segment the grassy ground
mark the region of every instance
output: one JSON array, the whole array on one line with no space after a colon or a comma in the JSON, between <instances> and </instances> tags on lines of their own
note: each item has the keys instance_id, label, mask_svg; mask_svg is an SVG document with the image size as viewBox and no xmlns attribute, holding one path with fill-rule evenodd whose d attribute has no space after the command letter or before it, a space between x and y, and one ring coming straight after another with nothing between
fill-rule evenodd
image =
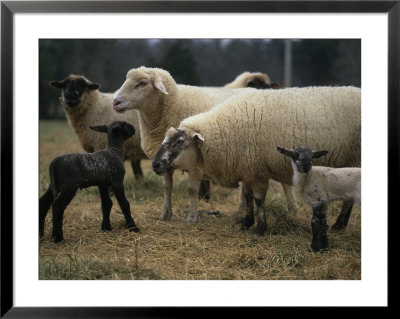
<instances>
[{"instance_id":1,"label":"grassy ground","mask_svg":"<svg viewBox=\"0 0 400 319\"><path fill-rule=\"evenodd\" d=\"M210 203L199 202L199 210L222 212L219 216L202 213L198 224L190 225L185 222L185 209L188 197L186 193L187 175L176 172L174 178L173 207L173 218L169 221L159 220L163 202L162 179L152 172L150 161L141 161L145 177L138 182L134 178L130 166L126 162L125 190L135 222L141 228L141 233L130 233L125 228L125 222L115 198L111 214L112 232L101 231L101 207L97 187L79 191L65 212L63 228L65 241L55 244L51 238L51 212L47 215L44 238L40 239L39 259L40 279L198 279L243 279L247 280L262 279L361 279L361 211L355 207L346 230L337 232L328 231L331 251L316 253L308 251L311 240L311 209L301 204L297 216L288 215L284 196L280 184L271 183L267 198L268 214L268 230L264 237L255 236L249 231L243 232L235 225L238 191L213 185ZM40 196L49 184L48 164L55 156L66 153L82 151L78 141L66 122L52 121L40 121ZM329 207L327 219L330 226L334 223L340 208L340 202Z\"/></svg>"}]
</instances>

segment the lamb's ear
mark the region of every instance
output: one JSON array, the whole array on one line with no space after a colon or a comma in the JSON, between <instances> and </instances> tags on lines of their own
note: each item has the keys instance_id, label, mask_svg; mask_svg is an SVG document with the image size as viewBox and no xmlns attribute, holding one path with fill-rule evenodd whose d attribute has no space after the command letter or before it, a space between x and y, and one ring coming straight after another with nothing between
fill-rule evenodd
<instances>
[{"instance_id":1,"label":"lamb's ear","mask_svg":"<svg viewBox=\"0 0 400 319\"><path fill-rule=\"evenodd\" d=\"M95 90L100 88L100 85L98 84L92 83L88 83L87 88L90 90Z\"/></svg>"},{"instance_id":2,"label":"lamb's ear","mask_svg":"<svg viewBox=\"0 0 400 319\"><path fill-rule=\"evenodd\" d=\"M320 150L322 151L313 151L312 159L313 158L319 158L328 154L328 151L324 150Z\"/></svg>"},{"instance_id":3,"label":"lamb's ear","mask_svg":"<svg viewBox=\"0 0 400 319\"><path fill-rule=\"evenodd\" d=\"M294 152L293 150L289 150L281 147L279 146L277 146L277 148L278 152L279 152L284 155L289 157L294 158Z\"/></svg>"},{"instance_id":4,"label":"lamb's ear","mask_svg":"<svg viewBox=\"0 0 400 319\"><path fill-rule=\"evenodd\" d=\"M91 129L95 131L100 132L107 133L107 126L105 125L100 125L98 126L89 126L90 128Z\"/></svg>"},{"instance_id":5,"label":"lamb's ear","mask_svg":"<svg viewBox=\"0 0 400 319\"><path fill-rule=\"evenodd\" d=\"M270 85L272 89L279 89L280 87L280 85L278 83L274 82L273 81Z\"/></svg>"},{"instance_id":6,"label":"lamb's ear","mask_svg":"<svg viewBox=\"0 0 400 319\"><path fill-rule=\"evenodd\" d=\"M165 87L163 83L161 78L159 77L157 77L154 81L154 87L161 91L163 93L167 95L168 95L168 92L167 92Z\"/></svg>"},{"instance_id":7,"label":"lamb's ear","mask_svg":"<svg viewBox=\"0 0 400 319\"><path fill-rule=\"evenodd\" d=\"M199 140L203 142L204 142L204 139L200 133L194 132L191 134L191 138L193 141L197 141Z\"/></svg>"},{"instance_id":8,"label":"lamb's ear","mask_svg":"<svg viewBox=\"0 0 400 319\"><path fill-rule=\"evenodd\" d=\"M65 87L65 81L63 80L61 81L53 81L49 82L49 86L50 85L56 88L61 89Z\"/></svg>"}]
</instances>

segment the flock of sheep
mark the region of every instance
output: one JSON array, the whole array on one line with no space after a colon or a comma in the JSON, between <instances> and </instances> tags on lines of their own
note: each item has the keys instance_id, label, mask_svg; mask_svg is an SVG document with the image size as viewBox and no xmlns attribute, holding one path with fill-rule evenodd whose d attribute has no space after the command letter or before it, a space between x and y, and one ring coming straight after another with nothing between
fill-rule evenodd
<instances>
[{"instance_id":1,"label":"flock of sheep","mask_svg":"<svg viewBox=\"0 0 400 319\"><path fill-rule=\"evenodd\" d=\"M223 87L200 87L177 84L169 72L158 68L140 67L129 71L123 85L115 93L101 93L98 86L82 76L71 75L61 81L54 81L49 84L61 90L60 102L64 109L69 123L76 133L83 148L88 154L68 154L55 158L50 165L50 187L39 201L39 234L43 235L45 217L49 208L53 207L53 236L55 241L62 241L62 218L65 209L74 196L78 188L99 186L103 215L102 230L111 230L109 216L112 204L107 191L112 188L122 209L129 231L139 231L131 216L123 188L124 160L130 160L136 180L143 177L139 160L151 159L154 172L162 176L164 184L164 203L160 218L169 220L172 216L172 202L173 174L175 170L188 171L189 212L186 221L193 223L198 221L197 202L200 197L209 198L209 180L229 188L240 187L238 210L245 216L241 220L242 229L247 229L255 223L254 202L256 206L257 223L254 233L264 235L267 226L265 201L270 178L282 184L289 211L296 212L297 206L294 190L313 209L311 249L315 251L329 248L326 232L326 206L331 200L343 200L342 209L332 229L342 229L346 227L354 203L361 204L361 89L353 87L316 87L280 89L266 74L245 72ZM313 157L317 166L311 166Z\"/></svg>"}]
</instances>

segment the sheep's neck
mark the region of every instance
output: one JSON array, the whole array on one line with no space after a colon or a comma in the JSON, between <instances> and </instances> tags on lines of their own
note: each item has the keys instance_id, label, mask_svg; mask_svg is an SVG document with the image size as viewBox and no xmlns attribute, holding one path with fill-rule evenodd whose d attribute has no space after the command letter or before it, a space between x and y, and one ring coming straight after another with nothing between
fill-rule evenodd
<instances>
[{"instance_id":1,"label":"sheep's neck","mask_svg":"<svg viewBox=\"0 0 400 319\"><path fill-rule=\"evenodd\" d=\"M140 132L141 138L141 145L144 151L148 157L153 158L162 142L165 133L169 127L168 126L169 123L168 116L165 111L165 110L156 109L156 110L147 112L139 111Z\"/></svg>"},{"instance_id":2,"label":"sheep's neck","mask_svg":"<svg viewBox=\"0 0 400 319\"><path fill-rule=\"evenodd\" d=\"M122 162L124 161L125 155L125 148L124 141L116 141L110 140L112 141L108 141L107 148L117 155Z\"/></svg>"},{"instance_id":3,"label":"sheep's neck","mask_svg":"<svg viewBox=\"0 0 400 319\"><path fill-rule=\"evenodd\" d=\"M296 166L294 162L292 160L292 166L293 172L292 183L296 188L297 189L302 189L308 175L308 173L302 173L298 171Z\"/></svg>"}]
</instances>

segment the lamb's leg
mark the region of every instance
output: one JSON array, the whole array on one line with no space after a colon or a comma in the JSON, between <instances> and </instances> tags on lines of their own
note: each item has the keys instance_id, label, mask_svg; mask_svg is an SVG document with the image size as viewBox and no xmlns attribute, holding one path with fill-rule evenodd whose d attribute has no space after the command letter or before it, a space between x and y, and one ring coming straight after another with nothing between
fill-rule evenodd
<instances>
[{"instance_id":1,"label":"lamb's leg","mask_svg":"<svg viewBox=\"0 0 400 319\"><path fill-rule=\"evenodd\" d=\"M45 219L49 209L53 201L53 193L50 187L49 187L45 193L40 197L39 202L39 236L43 236L44 234L44 229Z\"/></svg>"},{"instance_id":2,"label":"lamb's leg","mask_svg":"<svg viewBox=\"0 0 400 319\"><path fill-rule=\"evenodd\" d=\"M315 205L312 207L313 211L313 215L311 224L313 237L312 238L311 249L314 251L318 251L322 249L329 249L328 239L326 232L327 227L326 226L326 211L327 205L323 203L318 204L320 205Z\"/></svg>"},{"instance_id":3,"label":"lamb's leg","mask_svg":"<svg viewBox=\"0 0 400 319\"><path fill-rule=\"evenodd\" d=\"M285 194L288 207L288 212L290 213L297 214L297 203L296 198L294 192L294 188L293 186L282 183L281 184L282 186Z\"/></svg>"},{"instance_id":4,"label":"lamb's leg","mask_svg":"<svg viewBox=\"0 0 400 319\"><path fill-rule=\"evenodd\" d=\"M341 230L345 228L346 228L352 209L354 202L351 200L345 200L347 201L343 201L342 208L340 213L337 219L335 224L332 227L333 230Z\"/></svg>"},{"instance_id":5,"label":"lamb's leg","mask_svg":"<svg viewBox=\"0 0 400 319\"><path fill-rule=\"evenodd\" d=\"M59 195L54 201L52 205L53 217L53 224L52 235L54 239L54 242L59 242L63 240L63 232L62 230L63 216L65 209L71 201L76 194L77 188L62 191Z\"/></svg>"},{"instance_id":6,"label":"lamb's leg","mask_svg":"<svg viewBox=\"0 0 400 319\"><path fill-rule=\"evenodd\" d=\"M201 170L196 168L190 171L189 170L188 187L188 192L190 200L189 203L189 210L187 218L187 222L193 223L197 222L198 218L197 204L198 198L197 198L203 174Z\"/></svg>"},{"instance_id":7,"label":"lamb's leg","mask_svg":"<svg viewBox=\"0 0 400 319\"><path fill-rule=\"evenodd\" d=\"M171 202L173 183L173 172L168 172L163 175L164 189L164 202L163 211L161 215L161 219L163 220L167 220L171 219L172 215L172 207Z\"/></svg>"},{"instance_id":8,"label":"lamb's leg","mask_svg":"<svg viewBox=\"0 0 400 319\"><path fill-rule=\"evenodd\" d=\"M266 219L266 211L265 202L266 196L268 189L269 184L269 180L267 180L265 184L252 185L252 188L256 205L257 209L257 224L256 228L253 233L260 236L264 235L267 228Z\"/></svg>"},{"instance_id":9,"label":"lamb's leg","mask_svg":"<svg viewBox=\"0 0 400 319\"><path fill-rule=\"evenodd\" d=\"M241 183L240 191L239 206L239 211L244 210L245 210L245 217L241 219L240 219L239 223L241 223L242 224L241 229L244 230L250 228L254 223L254 211L253 198L254 200L253 192L251 188L248 184L244 183Z\"/></svg>"},{"instance_id":10,"label":"lamb's leg","mask_svg":"<svg viewBox=\"0 0 400 319\"><path fill-rule=\"evenodd\" d=\"M204 198L206 202L208 202L210 198L210 181L205 180L201 180L200 187L198 195L199 200L200 199Z\"/></svg>"},{"instance_id":11,"label":"lamb's leg","mask_svg":"<svg viewBox=\"0 0 400 319\"><path fill-rule=\"evenodd\" d=\"M140 164L140 160L131 160L131 164L134 175L136 180L142 179L143 177L143 173Z\"/></svg>"},{"instance_id":12,"label":"lamb's leg","mask_svg":"<svg viewBox=\"0 0 400 319\"><path fill-rule=\"evenodd\" d=\"M121 183L112 185L112 188L117 199L119 206L120 206L125 218L127 227L130 231L139 232L139 228L135 224L130 212L130 205L125 195L124 188L122 182Z\"/></svg>"},{"instance_id":13,"label":"lamb's leg","mask_svg":"<svg viewBox=\"0 0 400 319\"><path fill-rule=\"evenodd\" d=\"M110 221L110 212L113 205L113 203L111 199L110 198L108 191L108 187L104 186L99 186L99 190L101 199L101 203L103 218L101 228L103 230L111 231L112 229Z\"/></svg>"}]
</instances>

